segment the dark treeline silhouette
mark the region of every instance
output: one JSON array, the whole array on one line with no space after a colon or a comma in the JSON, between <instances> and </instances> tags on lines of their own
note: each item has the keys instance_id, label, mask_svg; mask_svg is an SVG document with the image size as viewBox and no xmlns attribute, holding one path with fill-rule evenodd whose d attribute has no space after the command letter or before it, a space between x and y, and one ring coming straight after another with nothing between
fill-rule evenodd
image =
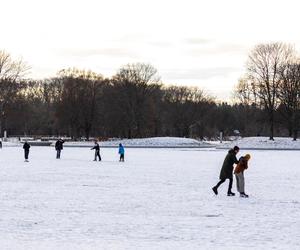
<instances>
[{"instance_id":1,"label":"dark treeline silhouette","mask_svg":"<svg viewBox=\"0 0 300 250\"><path fill-rule=\"evenodd\" d=\"M279 136L293 135L296 139L299 123L300 63L290 60L291 47L283 44L258 45L250 54L247 73L240 81L235 90L236 104L221 103L197 87L177 86L170 86L163 84L156 69L152 65L139 63L122 66L112 78L106 78L99 74L90 71L75 69L61 70L56 77L40 80L25 80L24 73L28 70L28 66L21 60L13 60L8 53L0 50L0 133L6 130L9 135L30 135L69 136L74 139L96 137L138 138L156 136L173 136L203 138L217 138L221 130L225 136L233 135L236 129L244 136L269 135L272 139L274 133ZM269 60L265 66L265 57ZM274 55L273 62L270 55ZM266 68L262 70L263 64Z\"/></svg>"},{"instance_id":2,"label":"dark treeline silhouette","mask_svg":"<svg viewBox=\"0 0 300 250\"><path fill-rule=\"evenodd\" d=\"M293 136L296 141L299 128L300 116L300 60L293 46L282 43L271 43L269 44L259 44L250 52L247 64L247 71L238 84L236 91L238 98L246 105L255 105L265 112L265 119L268 123L270 140L274 140L274 134L282 135L275 130L275 125L277 125L277 130L283 128L288 131L288 135Z\"/></svg>"}]
</instances>

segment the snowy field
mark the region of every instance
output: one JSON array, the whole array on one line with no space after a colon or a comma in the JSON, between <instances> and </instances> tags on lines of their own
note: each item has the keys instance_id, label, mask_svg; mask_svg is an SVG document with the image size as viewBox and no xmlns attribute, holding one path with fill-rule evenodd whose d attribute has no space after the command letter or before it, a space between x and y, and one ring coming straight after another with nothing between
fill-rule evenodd
<instances>
[{"instance_id":1,"label":"snowy field","mask_svg":"<svg viewBox=\"0 0 300 250\"><path fill-rule=\"evenodd\" d=\"M182 147L180 148L186 147L190 148L199 147L214 147L214 145L201 141L189 138L171 137L153 137L151 138L128 139L118 140L120 139L106 141L102 141L100 142L100 146L105 147L116 147L121 143L126 147L136 147L141 148L139 147L154 148L171 148ZM89 147L93 146L93 142L67 142L63 145L67 146L84 147Z\"/></svg>"},{"instance_id":2,"label":"snowy field","mask_svg":"<svg viewBox=\"0 0 300 250\"><path fill-rule=\"evenodd\" d=\"M103 162L93 162L93 152L87 148L64 148L61 160L55 160L55 150L51 147L32 147L28 163L23 162L23 150L19 147L4 147L0 152L0 190L1 194L0 215L0 249L52 250L127 249L249 249L300 249L300 176L299 153L295 151L241 151L239 155L249 152L252 156L249 169L246 173L246 192L250 195L249 199L226 196L227 181L219 190L219 195L215 196L210 188L218 181L219 171L227 150L201 149L127 149L124 163L118 163L117 149L106 148L101 151Z\"/></svg>"},{"instance_id":3,"label":"snowy field","mask_svg":"<svg viewBox=\"0 0 300 250\"><path fill-rule=\"evenodd\" d=\"M242 149L251 149L270 150L270 149L277 150L300 150L300 141L299 139L295 141L291 138L287 137L275 137L274 140L269 140L269 138L267 137L246 137L230 142L225 142L222 144L217 145L217 148L224 149L232 148L233 146L237 145Z\"/></svg>"}]
</instances>

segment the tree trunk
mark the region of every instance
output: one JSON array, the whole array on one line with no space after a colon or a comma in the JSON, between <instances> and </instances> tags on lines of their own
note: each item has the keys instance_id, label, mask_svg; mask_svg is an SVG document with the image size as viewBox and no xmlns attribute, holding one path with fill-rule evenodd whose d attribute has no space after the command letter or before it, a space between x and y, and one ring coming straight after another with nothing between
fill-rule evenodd
<instances>
[{"instance_id":1,"label":"tree trunk","mask_svg":"<svg viewBox=\"0 0 300 250\"><path fill-rule=\"evenodd\" d=\"M296 111L293 111L292 121L293 133L293 140L296 141L297 139L298 130L297 127L298 123L297 125L297 118Z\"/></svg>"},{"instance_id":2,"label":"tree trunk","mask_svg":"<svg viewBox=\"0 0 300 250\"><path fill-rule=\"evenodd\" d=\"M85 133L87 141L89 141L90 131L89 127L88 129L87 127L85 130Z\"/></svg>"},{"instance_id":3,"label":"tree trunk","mask_svg":"<svg viewBox=\"0 0 300 250\"><path fill-rule=\"evenodd\" d=\"M293 141L296 141L297 140L298 130L296 129L294 129L293 134Z\"/></svg>"},{"instance_id":4,"label":"tree trunk","mask_svg":"<svg viewBox=\"0 0 300 250\"><path fill-rule=\"evenodd\" d=\"M129 127L128 132L128 139L131 139L132 137L131 127L130 129Z\"/></svg>"},{"instance_id":5,"label":"tree trunk","mask_svg":"<svg viewBox=\"0 0 300 250\"><path fill-rule=\"evenodd\" d=\"M294 136L293 135L293 128L291 124L289 124L288 129L289 138L290 137Z\"/></svg>"},{"instance_id":6,"label":"tree trunk","mask_svg":"<svg viewBox=\"0 0 300 250\"><path fill-rule=\"evenodd\" d=\"M272 110L269 114L270 115L269 119L270 117L270 138L268 139L273 140L274 140L274 114Z\"/></svg>"}]
</instances>

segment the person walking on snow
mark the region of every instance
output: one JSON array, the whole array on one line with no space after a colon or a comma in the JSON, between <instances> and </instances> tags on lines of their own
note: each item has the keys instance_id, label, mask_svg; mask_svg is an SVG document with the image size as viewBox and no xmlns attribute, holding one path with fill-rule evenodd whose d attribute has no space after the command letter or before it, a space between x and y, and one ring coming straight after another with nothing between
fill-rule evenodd
<instances>
[{"instance_id":1,"label":"person walking on snow","mask_svg":"<svg viewBox=\"0 0 300 250\"><path fill-rule=\"evenodd\" d=\"M236 194L231 191L233 182L233 165L238 163L236 156L239 151L239 147L237 146L233 147L235 148L229 150L228 153L225 158L221 169L219 178L220 180L217 184L217 185L212 188L213 191L217 196L218 192L218 187L228 179L229 179L229 185L228 187L227 196L233 196Z\"/></svg>"},{"instance_id":2,"label":"person walking on snow","mask_svg":"<svg viewBox=\"0 0 300 250\"><path fill-rule=\"evenodd\" d=\"M94 161L97 161L97 157L98 157L100 162L101 160L100 151L100 147L97 141L95 141L95 144L93 148L91 148L91 150L95 150L95 154Z\"/></svg>"},{"instance_id":3,"label":"person walking on snow","mask_svg":"<svg viewBox=\"0 0 300 250\"><path fill-rule=\"evenodd\" d=\"M249 154L245 154L247 155L241 157L239 160L239 162L236 167L234 171L234 173L236 177L237 190L240 194L240 197L246 198L250 197L246 194L245 193L245 187L244 172L248 167L248 162L251 157Z\"/></svg>"},{"instance_id":4,"label":"person walking on snow","mask_svg":"<svg viewBox=\"0 0 300 250\"><path fill-rule=\"evenodd\" d=\"M123 162L124 162L124 157L125 151L124 147L120 142L119 147L119 151L118 152L120 155L120 160L118 161Z\"/></svg>"},{"instance_id":5,"label":"person walking on snow","mask_svg":"<svg viewBox=\"0 0 300 250\"><path fill-rule=\"evenodd\" d=\"M26 140L23 146L25 158L25 162L28 162L28 158L29 154L30 145Z\"/></svg>"},{"instance_id":6,"label":"person walking on snow","mask_svg":"<svg viewBox=\"0 0 300 250\"><path fill-rule=\"evenodd\" d=\"M55 145L55 149L57 152L56 159L60 159L61 151L62 149L63 151L63 144L65 141L61 139L60 139L56 141Z\"/></svg>"}]
</instances>

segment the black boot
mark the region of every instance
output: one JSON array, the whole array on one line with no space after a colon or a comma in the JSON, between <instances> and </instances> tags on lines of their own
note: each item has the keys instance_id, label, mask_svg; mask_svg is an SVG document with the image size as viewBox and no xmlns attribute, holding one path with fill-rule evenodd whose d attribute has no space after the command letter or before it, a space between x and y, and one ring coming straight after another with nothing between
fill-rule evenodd
<instances>
[{"instance_id":1,"label":"black boot","mask_svg":"<svg viewBox=\"0 0 300 250\"><path fill-rule=\"evenodd\" d=\"M227 193L227 196L235 196L235 193L234 193L230 191Z\"/></svg>"},{"instance_id":2,"label":"black boot","mask_svg":"<svg viewBox=\"0 0 300 250\"><path fill-rule=\"evenodd\" d=\"M218 196L218 192L217 187L213 187L212 189L216 196L217 194Z\"/></svg>"},{"instance_id":3,"label":"black boot","mask_svg":"<svg viewBox=\"0 0 300 250\"><path fill-rule=\"evenodd\" d=\"M244 198L248 198L250 196L248 195L243 192L241 194L240 192L240 197Z\"/></svg>"}]
</instances>

